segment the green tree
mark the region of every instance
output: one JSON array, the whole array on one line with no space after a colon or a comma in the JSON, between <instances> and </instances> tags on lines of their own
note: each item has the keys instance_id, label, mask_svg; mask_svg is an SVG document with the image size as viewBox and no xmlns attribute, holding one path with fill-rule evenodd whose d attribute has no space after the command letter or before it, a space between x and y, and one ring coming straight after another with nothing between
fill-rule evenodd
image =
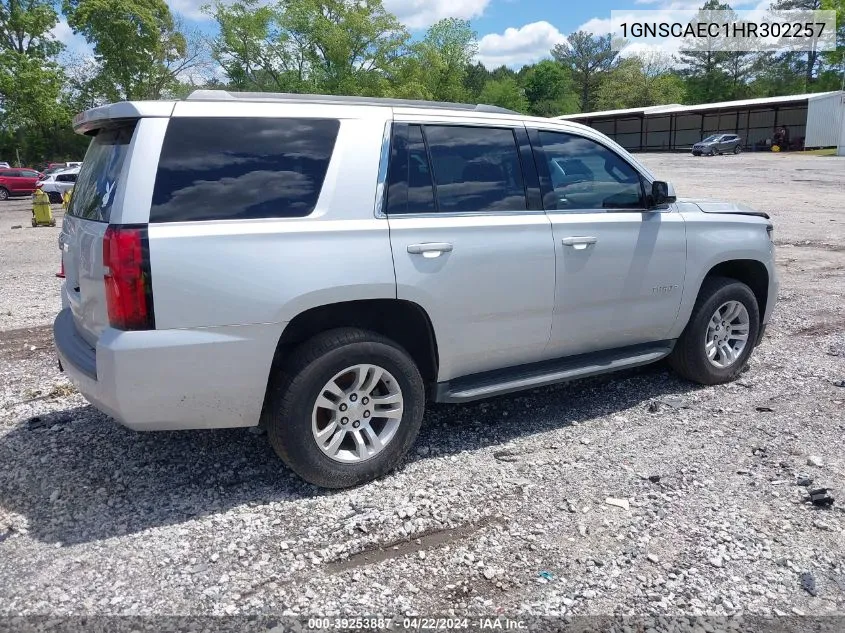
<instances>
[{"instance_id":1,"label":"green tree","mask_svg":"<svg viewBox=\"0 0 845 633\"><path fill-rule=\"evenodd\" d=\"M388 77L397 69L399 61L406 51L409 34L395 16L385 10L380 0L358 0L351 2L344 0L284 0L277 6L279 26L303 53L305 62L305 74L310 88L331 94L379 95L385 90Z\"/></svg>"},{"instance_id":2,"label":"green tree","mask_svg":"<svg viewBox=\"0 0 845 633\"><path fill-rule=\"evenodd\" d=\"M220 1L203 9L217 22L219 32L210 45L212 57L226 73L232 89L238 91L265 91L304 92L307 65L305 43L282 29L279 23L279 11L256 0L243 0L230 4Z\"/></svg>"},{"instance_id":3,"label":"green tree","mask_svg":"<svg viewBox=\"0 0 845 633\"><path fill-rule=\"evenodd\" d=\"M785 66L789 72L802 77L803 83L800 91L809 91L823 71L825 58L819 50L809 50L801 52L787 52L775 57L774 62ZM779 11L790 10L798 10L813 11L822 9L823 0L775 0L771 7L773 14L776 18Z\"/></svg>"},{"instance_id":4,"label":"green tree","mask_svg":"<svg viewBox=\"0 0 845 633\"><path fill-rule=\"evenodd\" d=\"M728 60L728 54L721 38L690 38L690 41L685 43L679 54L679 60L682 66L682 75L686 80L688 94L693 103L713 102L723 100L729 96L731 82L724 68ZM710 11L726 11L731 9L728 4L721 3L717 0L707 0L698 11L695 22L707 23L715 20L711 19Z\"/></svg>"},{"instance_id":5,"label":"green tree","mask_svg":"<svg viewBox=\"0 0 845 633\"><path fill-rule=\"evenodd\" d=\"M567 70L557 62L550 60L544 60L528 68L524 74L524 91L528 104L528 113L538 116L551 117L578 111L578 98L572 89L571 80Z\"/></svg>"},{"instance_id":6,"label":"green tree","mask_svg":"<svg viewBox=\"0 0 845 633\"><path fill-rule=\"evenodd\" d=\"M58 23L58 15L53 2L42 0L1 0L0 5L0 49L35 58L45 59L58 54L62 48L61 44L53 39L50 32Z\"/></svg>"},{"instance_id":7,"label":"green tree","mask_svg":"<svg viewBox=\"0 0 845 633\"><path fill-rule=\"evenodd\" d=\"M380 0L283 0L267 6L257 0L242 0L230 5L221 1L205 9L218 23L220 33L212 43L212 55L225 70L234 88L239 89L338 94L378 95L388 92L398 76L410 83L419 72L414 66L403 63L410 35L393 15L385 11Z\"/></svg>"},{"instance_id":8,"label":"green tree","mask_svg":"<svg viewBox=\"0 0 845 633\"><path fill-rule=\"evenodd\" d=\"M65 0L64 10L70 26L93 46L96 58L100 66L100 84L109 100L128 99L159 99L177 82L178 73L188 70L191 64L186 37L179 29L166 3L162 0Z\"/></svg>"},{"instance_id":9,"label":"green tree","mask_svg":"<svg viewBox=\"0 0 845 633\"><path fill-rule=\"evenodd\" d=\"M471 101L477 101L478 97L483 89L487 81L491 78L489 72L481 62L476 62L473 64L468 64L465 70L464 83L464 87Z\"/></svg>"},{"instance_id":10,"label":"green tree","mask_svg":"<svg viewBox=\"0 0 845 633\"><path fill-rule=\"evenodd\" d=\"M468 99L469 93L464 83L468 68L478 49L476 34L468 21L450 18L439 21L429 28L423 40L412 49L412 56L417 60L427 98L434 100L460 102Z\"/></svg>"},{"instance_id":11,"label":"green tree","mask_svg":"<svg viewBox=\"0 0 845 633\"><path fill-rule=\"evenodd\" d=\"M479 96L480 103L498 106L519 112L527 113L528 109L528 102L523 92L515 78L510 77L506 77L501 79L491 79L486 83Z\"/></svg>"},{"instance_id":12,"label":"green tree","mask_svg":"<svg viewBox=\"0 0 845 633\"><path fill-rule=\"evenodd\" d=\"M613 68L618 58L618 51L613 50L611 35L597 36L581 30L568 35L567 42L556 45L551 52L553 57L560 63L569 70L576 89L579 95L579 106L582 111L591 110L596 100L595 91L603 75Z\"/></svg>"},{"instance_id":13,"label":"green tree","mask_svg":"<svg viewBox=\"0 0 845 633\"><path fill-rule=\"evenodd\" d=\"M74 140L70 131L70 113L62 97L63 74L54 57L62 50L62 45L49 34L58 22L58 15L52 3L41 0L1 0L0 5L0 153L5 157L20 156L21 162L29 164L74 151Z\"/></svg>"},{"instance_id":14,"label":"green tree","mask_svg":"<svg viewBox=\"0 0 845 633\"><path fill-rule=\"evenodd\" d=\"M459 102L473 99L478 94L467 89L466 78L473 68L471 61L477 50L476 35L467 21L454 19L444 19L431 26L422 40L409 46L407 54L396 60L395 69L390 75L390 85L385 92L392 97Z\"/></svg>"},{"instance_id":15,"label":"green tree","mask_svg":"<svg viewBox=\"0 0 845 633\"><path fill-rule=\"evenodd\" d=\"M836 50L824 52L822 56L827 66L826 70L819 77L820 88L824 90L845 90L845 0L822 0L821 6L822 10L832 10L836 12L837 34L836 38L837 46Z\"/></svg>"},{"instance_id":16,"label":"green tree","mask_svg":"<svg viewBox=\"0 0 845 633\"><path fill-rule=\"evenodd\" d=\"M514 70L505 65L502 65L490 71L490 77L495 80L510 79L517 79L518 75Z\"/></svg>"},{"instance_id":17,"label":"green tree","mask_svg":"<svg viewBox=\"0 0 845 633\"><path fill-rule=\"evenodd\" d=\"M672 69L672 61L670 57L659 53L644 53L640 55L623 59L618 65L606 75L597 91L597 107L601 110L642 107L683 102L685 95L683 80Z\"/></svg>"}]
</instances>

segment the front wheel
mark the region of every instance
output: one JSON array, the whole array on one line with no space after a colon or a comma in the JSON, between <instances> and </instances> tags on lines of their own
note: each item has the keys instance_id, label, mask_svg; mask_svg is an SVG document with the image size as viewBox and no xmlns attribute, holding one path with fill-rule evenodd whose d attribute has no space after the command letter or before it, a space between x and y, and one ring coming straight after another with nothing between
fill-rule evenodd
<instances>
[{"instance_id":1,"label":"front wheel","mask_svg":"<svg viewBox=\"0 0 845 633\"><path fill-rule=\"evenodd\" d=\"M290 359L273 377L265 407L264 418L271 444L283 461L304 480L321 487L338 488L354 486L370 481L392 470L407 452L415 440L421 425L425 405L424 383L416 366L406 351L389 339L365 330L345 328L329 331L312 338L293 352Z\"/></svg>"},{"instance_id":2,"label":"front wheel","mask_svg":"<svg viewBox=\"0 0 845 633\"><path fill-rule=\"evenodd\" d=\"M687 326L677 342L668 362L678 374L694 382L707 385L724 383L735 379L741 372L752 352L759 333L759 308L755 295L747 285L734 279L719 277L705 279Z\"/></svg>"}]
</instances>

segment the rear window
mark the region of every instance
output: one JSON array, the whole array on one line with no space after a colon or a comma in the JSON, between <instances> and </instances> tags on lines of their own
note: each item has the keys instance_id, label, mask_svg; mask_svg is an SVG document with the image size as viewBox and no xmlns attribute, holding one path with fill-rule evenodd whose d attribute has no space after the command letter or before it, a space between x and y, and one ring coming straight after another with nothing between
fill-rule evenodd
<instances>
[{"instance_id":1,"label":"rear window","mask_svg":"<svg viewBox=\"0 0 845 633\"><path fill-rule=\"evenodd\" d=\"M85 156L83 166L80 170L68 210L68 214L85 219L104 222L109 222L116 185L124 164L135 128L133 124L100 130L90 144Z\"/></svg>"},{"instance_id":2,"label":"rear window","mask_svg":"<svg viewBox=\"0 0 845 633\"><path fill-rule=\"evenodd\" d=\"M251 118L174 118L169 122L160 158L153 196L150 222L304 217L314 210L323 184L339 129L339 121L331 119Z\"/></svg>"}]
</instances>

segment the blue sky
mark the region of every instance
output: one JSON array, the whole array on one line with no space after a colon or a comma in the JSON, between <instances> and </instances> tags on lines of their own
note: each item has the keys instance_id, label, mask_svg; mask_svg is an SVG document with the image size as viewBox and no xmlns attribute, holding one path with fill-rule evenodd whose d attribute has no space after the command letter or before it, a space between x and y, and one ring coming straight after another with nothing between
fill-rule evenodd
<instances>
[{"instance_id":1,"label":"blue sky","mask_svg":"<svg viewBox=\"0 0 845 633\"><path fill-rule=\"evenodd\" d=\"M628 10L698 8L705 0L593 0L586 2L575 0L383 0L385 7L396 15L415 36L420 36L428 26L442 18L455 17L470 20L479 37L479 58L489 69L504 64L515 68L547 57L551 47L565 40L565 35L581 28L599 33L606 32L612 10ZM199 9L209 0L168 0L172 10L181 16L187 25L212 34L215 26ZM84 40L72 34L65 23L60 23L54 31L57 38L66 43L71 53L84 54L90 50ZM746 9L765 4L770 0L733 0L732 7Z\"/></svg>"}]
</instances>

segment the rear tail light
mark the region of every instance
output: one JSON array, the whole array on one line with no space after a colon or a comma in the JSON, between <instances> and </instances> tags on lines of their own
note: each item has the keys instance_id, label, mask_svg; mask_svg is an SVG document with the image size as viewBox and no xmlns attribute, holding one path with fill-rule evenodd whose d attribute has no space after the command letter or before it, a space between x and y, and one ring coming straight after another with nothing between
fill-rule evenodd
<instances>
[{"instance_id":1,"label":"rear tail light","mask_svg":"<svg viewBox=\"0 0 845 633\"><path fill-rule=\"evenodd\" d=\"M116 329L127 330L143 330L154 329L154 316L152 298L152 289L149 260L149 246L146 227L116 226L109 226L105 233L103 243L103 263L105 267L104 279L107 308L110 325Z\"/></svg>"},{"instance_id":2,"label":"rear tail light","mask_svg":"<svg viewBox=\"0 0 845 633\"><path fill-rule=\"evenodd\" d=\"M64 279L65 278L65 274L63 258L61 260L60 271L56 273L56 277Z\"/></svg>"}]
</instances>

